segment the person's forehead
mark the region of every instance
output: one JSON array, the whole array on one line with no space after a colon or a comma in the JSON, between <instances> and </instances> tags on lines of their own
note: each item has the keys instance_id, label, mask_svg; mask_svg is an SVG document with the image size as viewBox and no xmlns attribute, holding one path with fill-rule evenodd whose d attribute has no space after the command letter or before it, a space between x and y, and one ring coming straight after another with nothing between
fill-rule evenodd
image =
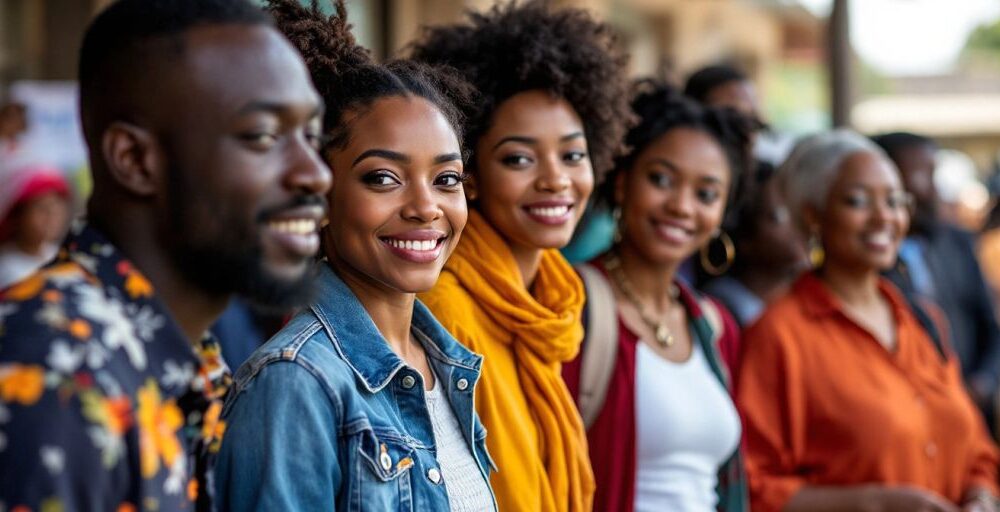
<instances>
[{"instance_id":1,"label":"person's forehead","mask_svg":"<svg viewBox=\"0 0 1000 512\"><path fill-rule=\"evenodd\" d=\"M566 99L551 95L544 91L527 91L515 95L502 102L494 113L493 124L508 127L515 126L520 129L537 132L541 135L549 135L562 136L564 133L552 133L556 127L564 128L582 126L582 122L578 114L570 103Z\"/></svg>"},{"instance_id":2,"label":"person's forehead","mask_svg":"<svg viewBox=\"0 0 1000 512\"><path fill-rule=\"evenodd\" d=\"M243 108L248 103L259 102L300 106L317 104L319 99L311 84L308 73L300 57L286 40L274 29L263 25L232 25L199 26L183 34L185 51L180 63L180 82L187 82L186 101L193 103L209 103L226 110Z\"/></svg>"},{"instance_id":3,"label":"person's forehead","mask_svg":"<svg viewBox=\"0 0 1000 512\"><path fill-rule=\"evenodd\" d=\"M838 175L841 183L878 182L885 182L898 183L900 179L896 167L886 158L881 155L868 151L860 151L847 156L841 165Z\"/></svg>"}]
</instances>

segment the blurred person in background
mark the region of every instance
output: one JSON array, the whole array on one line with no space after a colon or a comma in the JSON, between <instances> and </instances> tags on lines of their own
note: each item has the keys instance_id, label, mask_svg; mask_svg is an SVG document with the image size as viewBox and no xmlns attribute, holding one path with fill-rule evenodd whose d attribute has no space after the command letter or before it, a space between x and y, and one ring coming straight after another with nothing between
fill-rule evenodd
<instances>
[{"instance_id":1,"label":"blurred person in background","mask_svg":"<svg viewBox=\"0 0 1000 512\"><path fill-rule=\"evenodd\" d=\"M938 200L934 182L936 144L930 139L913 133L897 132L877 136L872 139L888 154L899 170L906 190L913 196L915 203L910 230L900 246L899 257L900 265L888 275L904 288L908 287L942 308L950 325L948 338L960 362L965 381L974 400L984 413L989 424L996 425L995 399L1000 377L1000 332L993 300L977 259L976 240L973 234L943 220L939 214Z\"/></svg>"},{"instance_id":2,"label":"blurred person in background","mask_svg":"<svg viewBox=\"0 0 1000 512\"><path fill-rule=\"evenodd\" d=\"M0 294L0 508L7 510L213 510L211 486L214 459L226 426L218 420L231 379L216 342L207 332L235 294L277 309L294 307L308 296L330 174L316 151L322 105L300 56L256 5L244 0L119 0L102 11L86 29L79 56L80 111L94 182L85 221L74 224L53 261Z\"/></svg>"},{"instance_id":3,"label":"blurred person in background","mask_svg":"<svg viewBox=\"0 0 1000 512\"><path fill-rule=\"evenodd\" d=\"M731 234L735 255L732 266L725 274L706 283L701 289L720 300L734 316L742 328L747 327L760 316L767 304L784 294L801 272L809 268L810 262L800 233L795 227L775 177L775 169L769 164L758 161L752 177L752 185L742 188L744 197L735 199L734 206L722 228Z\"/></svg>"},{"instance_id":4,"label":"blurred person in background","mask_svg":"<svg viewBox=\"0 0 1000 512\"><path fill-rule=\"evenodd\" d=\"M776 166L783 162L794 142L792 138L769 128L761 110L760 101L756 87L745 72L730 64L715 64L697 70L688 77L684 87L684 94L703 104L718 107L730 107L757 120L762 130L758 132L754 139L754 155L757 159Z\"/></svg>"},{"instance_id":5,"label":"blurred person in background","mask_svg":"<svg viewBox=\"0 0 1000 512\"><path fill-rule=\"evenodd\" d=\"M11 157L20 149L21 145L19 139L21 135L27 131L27 118L25 106L18 103L10 102L0 106L0 161Z\"/></svg>"},{"instance_id":6,"label":"blurred person in background","mask_svg":"<svg viewBox=\"0 0 1000 512\"><path fill-rule=\"evenodd\" d=\"M977 257L984 275L991 290L996 312L1000 319L1000 199L1000 170L995 169L994 173L988 181L987 185L992 201L992 205L980 230L977 243Z\"/></svg>"},{"instance_id":7,"label":"blurred person in background","mask_svg":"<svg viewBox=\"0 0 1000 512\"><path fill-rule=\"evenodd\" d=\"M720 347L736 347L740 331L725 309L693 290L676 275L681 264L719 236L725 212L753 161L750 153L755 121L730 109L703 107L663 83L640 81L632 107L641 120L624 138L630 152L618 159L599 199L615 208L618 221L616 240L611 250L579 268L587 288L586 335L581 355L563 367L563 376L577 401L588 430L589 447L597 484L594 510L609 511L741 512L749 510L745 476L738 450L741 433L740 420L729 393L729 368L720 356Z\"/></svg>"},{"instance_id":8,"label":"blurred person in background","mask_svg":"<svg viewBox=\"0 0 1000 512\"><path fill-rule=\"evenodd\" d=\"M415 59L454 66L482 94L476 109L470 113L465 147L474 150L469 165L470 220L463 236L434 289L420 297L462 344L484 355L483 375L476 393L476 406L489 433L486 442L500 469L491 478L501 512L591 511L594 487L585 433L579 414L560 374L560 365L576 356L583 336L580 316L585 298L581 280L559 252L570 240L598 179L611 167L613 158L622 148L622 139L631 115L628 103L627 57L611 26L594 19L586 10L556 8L552 2L501 3L485 13L470 14L468 23L430 28L412 50Z\"/></svg>"},{"instance_id":9,"label":"blurred person in background","mask_svg":"<svg viewBox=\"0 0 1000 512\"><path fill-rule=\"evenodd\" d=\"M957 357L927 334L899 290L880 274L895 264L899 246L908 231L910 198L895 167L882 150L863 135L839 129L800 141L779 172L783 192L798 227L824 249L823 264L798 279L788 294L772 303L744 336L742 361L737 384L737 402L745 421L746 458L753 510L760 512L812 512L874 510L893 512L932 511L996 511L998 452L963 385Z\"/></svg>"},{"instance_id":10,"label":"blurred person in background","mask_svg":"<svg viewBox=\"0 0 1000 512\"><path fill-rule=\"evenodd\" d=\"M0 289L6 288L29 275L56 255L58 244L63 238L69 225L72 206L69 186L60 169L41 164L28 164L0 174L0 182L3 186L0 190Z\"/></svg>"}]
</instances>

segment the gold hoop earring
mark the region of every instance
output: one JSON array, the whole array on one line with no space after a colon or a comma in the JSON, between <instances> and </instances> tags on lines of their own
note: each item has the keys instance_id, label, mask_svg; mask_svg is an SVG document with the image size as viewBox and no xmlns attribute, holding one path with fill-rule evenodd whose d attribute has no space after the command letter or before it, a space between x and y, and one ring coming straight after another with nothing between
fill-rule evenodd
<instances>
[{"instance_id":1,"label":"gold hoop earring","mask_svg":"<svg viewBox=\"0 0 1000 512\"><path fill-rule=\"evenodd\" d=\"M621 208L617 206L613 208L611 213L614 224L613 239L613 244L619 244L622 240L623 237L621 227L621 221L622 215Z\"/></svg>"},{"instance_id":2,"label":"gold hoop earring","mask_svg":"<svg viewBox=\"0 0 1000 512\"><path fill-rule=\"evenodd\" d=\"M817 233L813 231L808 241L808 256L810 263L814 269L822 267L825 261L825 250Z\"/></svg>"},{"instance_id":3,"label":"gold hoop earring","mask_svg":"<svg viewBox=\"0 0 1000 512\"><path fill-rule=\"evenodd\" d=\"M726 256L726 260L723 264L717 265L711 261L710 252L711 240L700 249L700 263L705 272L713 276L719 276L726 272L732 265L736 255L736 250L734 242L728 234L724 231L720 230L713 240L718 240L722 245Z\"/></svg>"}]
</instances>

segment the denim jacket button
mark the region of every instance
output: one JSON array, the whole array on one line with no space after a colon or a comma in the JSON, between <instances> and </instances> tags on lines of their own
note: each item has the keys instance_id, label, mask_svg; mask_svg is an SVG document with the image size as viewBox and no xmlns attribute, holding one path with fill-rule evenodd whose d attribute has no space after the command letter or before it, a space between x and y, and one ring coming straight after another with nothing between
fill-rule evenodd
<instances>
[{"instance_id":1,"label":"denim jacket button","mask_svg":"<svg viewBox=\"0 0 1000 512\"><path fill-rule=\"evenodd\" d=\"M404 389L408 389L412 388L415 384L415 378L411 375L407 375L402 378L401 383Z\"/></svg>"},{"instance_id":2,"label":"denim jacket button","mask_svg":"<svg viewBox=\"0 0 1000 512\"><path fill-rule=\"evenodd\" d=\"M467 379L463 378L462 378L457 381L456 385L457 389L461 391L465 391L468 387L469 384Z\"/></svg>"},{"instance_id":3,"label":"denim jacket button","mask_svg":"<svg viewBox=\"0 0 1000 512\"><path fill-rule=\"evenodd\" d=\"M435 484L440 483L441 479L441 475L440 471L436 468L432 468L428 470L427 475L431 482Z\"/></svg>"},{"instance_id":4,"label":"denim jacket button","mask_svg":"<svg viewBox=\"0 0 1000 512\"><path fill-rule=\"evenodd\" d=\"M382 452L380 456L380 463L383 469L387 471L391 470L392 464L392 460L390 455L386 452Z\"/></svg>"}]
</instances>

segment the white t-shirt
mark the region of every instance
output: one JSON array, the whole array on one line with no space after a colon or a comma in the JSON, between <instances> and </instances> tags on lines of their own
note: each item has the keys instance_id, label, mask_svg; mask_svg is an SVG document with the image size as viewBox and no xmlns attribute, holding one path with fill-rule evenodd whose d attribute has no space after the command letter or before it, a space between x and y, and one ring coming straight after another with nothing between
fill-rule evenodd
<instances>
[{"instance_id":1,"label":"white t-shirt","mask_svg":"<svg viewBox=\"0 0 1000 512\"><path fill-rule=\"evenodd\" d=\"M741 434L740 420L729 394L713 373L699 343L695 341L691 357L681 364L664 359L642 342L638 343L636 358L637 471L636 478L635 512L715 512L718 498L715 490L719 468L737 448Z\"/></svg>"}]
</instances>

